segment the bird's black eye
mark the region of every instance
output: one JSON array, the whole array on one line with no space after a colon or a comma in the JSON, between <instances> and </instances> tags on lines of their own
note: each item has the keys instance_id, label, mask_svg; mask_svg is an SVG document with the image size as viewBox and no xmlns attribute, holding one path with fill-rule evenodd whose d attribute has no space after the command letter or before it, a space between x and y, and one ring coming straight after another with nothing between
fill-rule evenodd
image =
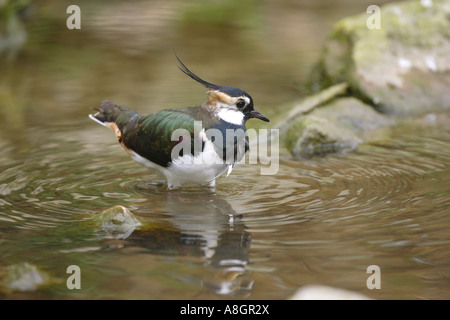
<instances>
[{"instance_id":1,"label":"bird's black eye","mask_svg":"<svg viewBox=\"0 0 450 320\"><path fill-rule=\"evenodd\" d=\"M245 107L245 101L243 100L238 100L238 102L236 104L237 108L241 109Z\"/></svg>"}]
</instances>

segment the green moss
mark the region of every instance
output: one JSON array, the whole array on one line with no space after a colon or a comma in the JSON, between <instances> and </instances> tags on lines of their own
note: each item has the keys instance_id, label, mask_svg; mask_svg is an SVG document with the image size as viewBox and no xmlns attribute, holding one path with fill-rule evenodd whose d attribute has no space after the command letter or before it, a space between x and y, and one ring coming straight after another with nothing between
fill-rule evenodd
<instances>
[{"instance_id":1,"label":"green moss","mask_svg":"<svg viewBox=\"0 0 450 320\"><path fill-rule=\"evenodd\" d=\"M354 149L362 141L350 131L334 124L330 121L324 118L308 115L301 118L291 126L284 136L283 141L287 149L296 157L309 158L315 156L324 156L328 154Z\"/></svg>"},{"instance_id":2,"label":"green moss","mask_svg":"<svg viewBox=\"0 0 450 320\"><path fill-rule=\"evenodd\" d=\"M447 101L447 90L443 88L441 76L447 72L444 64L437 64L438 72L423 64L429 56L436 61L444 60L450 37L450 29L447 24L450 19L450 1L435 0L430 7L425 7L417 0L386 5L381 7L381 28L371 30L366 25L369 15L364 13L341 20L334 27L324 47L323 53L310 78L309 85L315 92L344 80L350 87L349 92L354 96L377 109L386 113L405 115L440 109ZM399 64L401 58L409 62L410 67ZM417 77L411 75L416 71L420 72Z\"/></svg>"},{"instance_id":3,"label":"green moss","mask_svg":"<svg viewBox=\"0 0 450 320\"><path fill-rule=\"evenodd\" d=\"M371 107L352 97L341 97L327 103L316 108L310 113L301 117L293 122L283 135L282 140L288 150L296 157L303 157L322 156L332 153L337 153L352 150L365 140L370 140L371 133L380 127L387 126L394 124L392 120L383 115L376 112Z\"/></svg>"}]
</instances>

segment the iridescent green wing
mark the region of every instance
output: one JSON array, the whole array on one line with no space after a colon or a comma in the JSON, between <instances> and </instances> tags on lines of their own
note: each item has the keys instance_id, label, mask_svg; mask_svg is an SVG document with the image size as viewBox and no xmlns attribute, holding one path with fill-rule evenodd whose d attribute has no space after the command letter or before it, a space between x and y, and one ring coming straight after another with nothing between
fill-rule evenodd
<instances>
[{"instance_id":1,"label":"iridescent green wing","mask_svg":"<svg viewBox=\"0 0 450 320\"><path fill-rule=\"evenodd\" d=\"M191 148L191 153L193 153L195 109L190 108L165 110L149 115L141 115L122 130L122 140L124 145L146 159L163 167L167 167L172 160L171 154L174 147L184 139L190 138ZM188 134L182 137L173 133L184 133ZM185 129L182 131L175 131L178 129Z\"/></svg>"}]
</instances>

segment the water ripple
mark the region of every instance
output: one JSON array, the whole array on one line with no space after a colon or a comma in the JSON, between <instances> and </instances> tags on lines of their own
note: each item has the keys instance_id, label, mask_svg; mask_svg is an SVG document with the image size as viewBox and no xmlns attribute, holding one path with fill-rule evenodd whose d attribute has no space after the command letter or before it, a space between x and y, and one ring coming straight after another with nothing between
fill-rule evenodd
<instances>
[{"instance_id":1,"label":"water ripple","mask_svg":"<svg viewBox=\"0 0 450 320\"><path fill-rule=\"evenodd\" d=\"M418 206L427 201L432 193L436 194L436 190L421 190L418 186L422 180L435 179L438 172L448 169L445 162L450 158L448 148L442 148L442 143L429 138L415 140L415 136L405 135L398 143L402 148L387 143L362 146L357 152L344 156L333 156L322 159L306 160L285 160L281 162L279 173L275 176L260 177L257 184L242 178L240 187L233 189L232 201L245 215L245 221L250 228L259 232L275 232L281 230L281 226L288 224L294 225L306 223L311 220L323 219L328 222L353 219L382 212L404 211L410 206ZM249 176L256 175L257 168L246 166L245 171ZM230 184L238 183L237 179ZM336 215L337 211L344 213ZM414 228L412 223L408 228Z\"/></svg>"}]
</instances>

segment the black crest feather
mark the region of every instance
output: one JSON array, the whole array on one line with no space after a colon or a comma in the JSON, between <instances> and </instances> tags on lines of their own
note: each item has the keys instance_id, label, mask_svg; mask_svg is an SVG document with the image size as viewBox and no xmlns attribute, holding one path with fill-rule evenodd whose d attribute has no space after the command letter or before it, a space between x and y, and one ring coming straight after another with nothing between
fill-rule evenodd
<instances>
[{"instance_id":1,"label":"black crest feather","mask_svg":"<svg viewBox=\"0 0 450 320\"><path fill-rule=\"evenodd\" d=\"M174 53L179 63L179 69L184 73L194 80L198 82L208 88L215 90L219 90L221 86L213 84L202 79L187 68L186 66L180 59L177 55L175 51L174 52Z\"/></svg>"},{"instance_id":2,"label":"black crest feather","mask_svg":"<svg viewBox=\"0 0 450 320\"><path fill-rule=\"evenodd\" d=\"M179 63L179 69L184 73L194 80L208 88L213 90L217 90L225 93L233 97L246 96L250 98L251 100L251 96L243 90L239 88L228 86L219 85L213 84L202 79L187 68L186 66L180 59L177 55L175 51L176 50L173 50L176 57Z\"/></svg>"}]
</instances>

